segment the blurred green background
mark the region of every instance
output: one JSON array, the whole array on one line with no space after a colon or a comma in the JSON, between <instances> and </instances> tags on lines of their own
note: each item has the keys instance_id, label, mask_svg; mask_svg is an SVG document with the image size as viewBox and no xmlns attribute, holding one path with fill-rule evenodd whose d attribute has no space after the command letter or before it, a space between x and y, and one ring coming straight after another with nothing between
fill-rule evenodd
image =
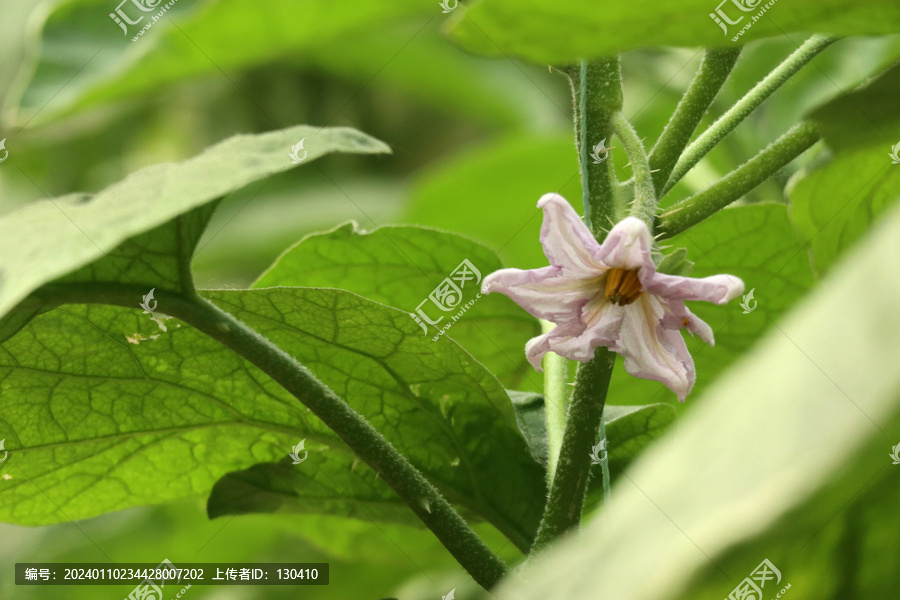
<instances>
[{"instance_id":1,"label":"blurred green background","mask_svg":"<svg viewBox=\"0 0 900 600\"><path fill-rule=\"evenodd\" d=\"M0 0L0 133L11 156L0 167L0 213L32 201L76 191L96 192L143 166L184 159L235 133L255 133L301 124L355 127L390 144L392 156L332 156L251 186L225 199L200 245L194 264L198 285L207 288L247 288L280 253L306 235L353 219L367 231L386 224L420 224L464 234L497 251L506 266L529 268L545 264L537 239L541 221L534 204L543 192L558 191L580 208L580 184L572 130L568 83L560 73L508 57L481 58L462 51L441 33L447 19L437 1L183 0L134 44L108 17L114 3L104 0ZM331 584L328 588L191 588L190 599L437 597L457 587L457 598L474 597L475 589L439 544L424 530L319 516L246 516L207 521L201 497L165 506L129 510L82 522L32 529L0 524L0 599L124 598L130 587L15 588L11 565L18 561L273 561L331 561ZM697 277L723 271L739 274L749 285L787 269L760 311L737 323L723 313L698 309L723 339L715 354L697 355L698 372L711 379L754 343L772 320L791 308L814 286L815 275L786 216L784 188L793 174L823 158L824 150L812 151L740 202L776 204L712 221L673 243L689 248ZM787 84L678 185L671 198L683 198L722 176L780 135L808 111L862 81L900 57L900 38L891 37L839 41ZM637 49L624 55L626 112L649 147L659 133L700 61L699 49ZM710 112L719 115L796 46L784 35L750 44ZM610 398L621 405L675 400L661 385L616 375ZM513 561L519 554L495 532L482 528L495 549ZM746 223L768 223L769 245ZM615 163L622 180L630 176L624 159ZM536 374L525 387L540 387Z\"/></svg>"}]
</instances>

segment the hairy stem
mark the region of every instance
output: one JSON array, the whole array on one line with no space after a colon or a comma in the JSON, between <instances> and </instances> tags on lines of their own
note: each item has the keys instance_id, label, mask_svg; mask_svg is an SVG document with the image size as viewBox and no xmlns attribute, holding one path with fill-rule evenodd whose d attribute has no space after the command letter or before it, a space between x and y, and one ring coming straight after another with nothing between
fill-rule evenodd
<instances>
[{"instance_id":1,"label":"hairy stem","mask_svg":"<svg viewBox=\"0 0 900 600\"><path fill-rule=\"evenodd\" d=\"M557 465L566 423L566 413L568 406L568 360L552 352L548 352L543 359L544 377L544 402L547 439L548 461L547 475L548 485L552 483ZM547 321L541 321L542 329L545 334L556 325Z\"/></svg>"},{"instance_id":2,"label":"hairy stem","mask_svg":"<svg viewBox=\"0 0 900 600\"><path fill-rule=\"evenodd\" d=\"M642 143L632 125L620 111L613 116L613 121L616 134L623 144L630 161L634 174L634 198L630 212L632 216L642 219L652 231L656 219L657 197L654 187L648 158Z\"/></svg>"},{"instance_id":3,"label":"hairy stem","mask_svg":"<svg viewBox=\"0 0 900 600\"><path fill-rule=\"evenodd\" d=\"M616 355L605 348L598 348L593 359L579 366L576 376L576 384L568 410L565 433L555 476L552 483L546 508L532 550L537 553L561 535L579 524L590 475L591 459L591 449L595 442L603 412L610 379Z\"/></svg>"},{"instance_id":4,"label":"hairy stem","mask_svg":"<svg viewBox=\"0 0 900 600\"><path fill-rule=\"evenodd\" d=\"M360 415L305 367L270 341L236 318L198 295L171 293L157 288L156 298L166 313L182 320L234 351L270 376L307 407L329 427L364 461L372 467L425 524L475 580L487 590L495 586L507 572L507 565L487 547L449 503L400 452ZM144 288L105 284L47 285L34 295L45 305L72 303L97 303L134 307L136 298L140 298Z\"/></svg>"},{"instance_id":5,"label":"hairy stem","mask_svg":"<svg viewBox=\"0 0 900 600\"><path fill-rule=\"evenodd\" d=\"M827 47L836 40L820 35L815 35L810 38L754 87L730 109L715 122L688 147L675 166L664 187L661 195L667 192L716 145L754 110L783 84Z\"/></svg>"},{"instance_id":6,"label":"hairy stem","mask_svg":"<svg viewBox=\"0 0 900 600\"><path fill-rule=\"evenodd\" d=\"M746 163L706 189L676 204L658 218L657 227L661 234L661 239L671 237L687 229L737 200L773 175L819 140L820 136L817 126L811 122L801 122L795 126Z\"/></svg>"},{"instance_id":7,"label":"hairy stem","mask_svg":"<svg viewBox=\"0 0 900 600\"><path fill-rule=\"evenodd\" d=\"M582 61L577 79L573 80L576 91L576 135L582 182L584 214L585 222L596 238L602 239L609 227L611 219L615 220L615 181L612 166L611 152L601 151L594 155L601 159L592 158L592 151L602 141L609 141L614 132L613 118L622 108L621 64L618 56L592 61Z\"/></svg>"},{"instance_id":8,"label":"hairy stem","mask_svg":"<svg viewBox=\"0 0 900 600\"><path fill-rule=\"evenodd\" d=\"M742 47L735 48L715 48L707 50L695 76L649 155L655 190L659 194L662 190L677 161L706 112L731 72L740 54Z\"/></svg>"},{"instance_id":9,"label":"hairy stem","mask_svg":"<svg viewBox=\"0 0 900 600\"><path fill-rule=\"evenodd\" d=\"M550 492L532 551L540 550L570 528L580 523L585 493L590 475L590 451L601 423L604 404L615 355L604 348L595 350L595 358L578 367L573 395L566 411L562 440L553 470L548 469ZM568 72L573 82L577 144L581 169L585 221L598 241L604 240L609 223L618 221L615 194L616 183L610 157L595 150L598 141L607 140L616 130L616 123L621 120L622 96L621 67L619 57L581 63L577 76L571 68ZM558 414L553 417L553 426L557 428L560 420ZM551 425L548 414L548 438ZM554 375L548 375L547 386ZM549 403L545 403L546 410L550 410Z\"/></svg>"}]
</instances>

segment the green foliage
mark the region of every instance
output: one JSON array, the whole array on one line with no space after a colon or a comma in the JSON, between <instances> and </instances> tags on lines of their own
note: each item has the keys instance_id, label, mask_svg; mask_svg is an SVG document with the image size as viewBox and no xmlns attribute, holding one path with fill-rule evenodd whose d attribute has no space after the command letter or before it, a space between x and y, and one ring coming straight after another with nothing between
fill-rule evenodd
<instances>
[{"instance_id":1,"label":"green foliage","mask_svg":"<svg viewBox=\"0 0 900 600\"><path fill-rule=\"evenodd\" d=\"M538 242L541 194L558 191L578 208L582 192L567 79L545 69L623 51L624 113L636 130L631 156L651 148L698 62L695 49L652 49L669 45L738 47L709 17L717 1L611 3L480 0L443 15L437 1L182 0L135 43L112 21L107 0L68 0L43 4L28 0L5 7L0 24L2 132L11 155L0 169L0 430L8 455L0 466L0 520L37 529L0 525L3 564L35 560L329 560L343 575L327 589L310 589L309 598L382 597L475 597L474 582L421 521L430 507L390 488L387 473L360 460L357 442L330 428L277 382L270 366L206 329L164 315L209 300L253 329L350 405L439 490L493 551L515 567L533 540L546 500L546 421L541 376L524 361L523 345L540 332L536 321L505 297L466 286L460 305L475 301L445 335L418 326L410 314L466 258L485 276L503 267L534 268L548 264ZM900 439L897 402L895 281L883 272L897 250L898 223L867 239L900 195L900 171L887 154L900 139L898 36L839 40L750 115L662 200L663 211L731 171L804 117L817 125L825 142L710 218L662 243L660 271L701 277L728 272L744 279L753 309L693 302L689 307L715 330L716 347L688 337L699 380L685 406L663 386L615 369L604 415L614 489L610 508L601 505L600 467L590 467L585 533L527 562L525 588L511 580L500 597L723 598L765 556L781 569L793 598L876 598L886 594L896 536L892 511L900 496L885 455ZM800 31L839 36L898 32L900 11L895 1L781 0L743 35L741 58L703 117L697 135L800 44ZM0 566L0 596L18 600L95 598L94 588L13 588ZM611 166L620 182L635 174L619 139L609 139ZM312 167L294 170L288 151L302 138ZM155 291L162 330L138 305ZM301 439L310 453L296 466L288 454ZM255 282L251 290L196 291L195 287L234 287ZM265 598L293 598L291 589L270 588Z\"/></svg>"},{"instance_id":2,"label":"green foliage","mask_svg":"<svg viewBox=\"0 0 900 600\"><path fill-rule=\"evenodd\" d=\"M544 481L519 432L507 396L495 378L451 340L430 341L406 313L337 290L272 288L240 293L216 292L210 298L306 365L381 432L452 500L489 520L518 544L531 537L539 519ZM348 471L353 461L344 461ZM365 499L365 488L358 492Z\"/></svg>"},{"instance_id":3,"label":"green foliage","mask_svg":"<svg viewBox=\"0 0 900 600\"><path fill-rule=\"evenodd\" d=\"M288 286L332 287L348 290L413 314L424 301L424 311L434 320L441 318L439 323L421 334L430 339L470 302L474 302L445 335L457 341L487 367L508 387L528 385L532 371L521 350L527 340L540 333L540 325L507 298L498 294L480 296L480 280L502 266L493 252L481 245L454 234L418 227L382 227L370 233L361 232L355 224L348 224L328 233L309 236L290 249L255 283L253 287ZM456 308L444 314L428 300L429 294L461 264L466 259L479 271L477 280L466 281Z\"/></svg>"},{"instance_id":4,"label":"green foliage","mask_svg":"<svg viewBox=\"0 0 900 600\"><path fill-rule=\"evenodd\" d=\"M801 600L827 597L888 598L896 585L893 571L885 566L894 543L886 530L895 530L896 518L891 514L900 490L888 453L900 436L900 374L894 366L900 347L900 315L895 306L900 287L898 278L884 278L883 259L900 253L900 212L894 210L880 229L836 269L830 282L779 323L740 365L718 381L672 434L646 452L613 490L612 504L578 535L529 563L522 575L497 594L502 599L570 598L576 600L602 597L656 599L724 598L766 557L784 574L780 587L791 583L790 596ZM841 315L841 327L829 326L835 315Z\"/></svg>"},{"instance_id":5,"label":"green foliage","mask_svg":"<svg viewBox=\"0 0 900 600\"><path fill-rule=\"evenodd\" d=\"M730 38L764 7L764 2L751 3L759 10L745 13L730 5L722 9L734 19L744 14L744 21L730 28L727 36L708 15L717 9L717 3L706 0L687 0L677 3L647 0L624 3L598 3L587 0L573 0L562 3L549 0L493 0L475 4L454 17L450 36L469 50L491 56L515 55L532 61L553 64L569 64L581 59L597 57L646 46L711 46L736 45ZM789 3L776 3L740 37L740 42L745 43L766 37L812 31L824 31L838 36L894 33L900 25L900 7L891 0L880 0L863 4L851 4L838 0L797 0Z\"/></svg>"},{"instance_id":6,"label":"green foliage","mask_svg":"<svg viewBox=\"0 0 900 600\"><path fill-rule=\"evenodd\" d=\"M810 115L818 124L834 156L825 164L816 166L793 186L790 192L792 204L792 219L798 230L811 245L815 269L824 273L834 264L844 250L866 233L878 216L900 197L900 171L892 161L890 154L893 147L900 142L900 111L897 107L897 90L900 85L900 66L894 66L864 88L839 96Z\"/></svg>"},{"instance_id":7,"label":"green foliage","mask_svg":"<svg viewBox=\"0 0 900 600\"><path fill-rule=\"evenodd\" d=\"M270 0L262 7L252 0L229 0L203 4L180 1L174 5L170 17L161 19L136 44L130 40L150 17L130 29L128 36L108 18L98 18L111 10L104 0L77 0L64 3L49 16L44 28L42 42L47 49L36 66L32 83L23 98L21 109L28 117L45 105L66 81L74 77L92 56L86 75L78 77L76 84L65 86L64 97L56 100L53 112L61 115L101 103L135 97L185 79L203 77L238 68L245 68L292 54L301 54L310 47L329 42L337 37L401 17L408 18L422 11L423 3L419 0L402 0L386 3L375 0L355 0L353 11L335 11L327 0L296 2L289 0ZM232 43L218 44L223 37L231 39ZM41 115L46 120L55 115Z\"/></svg>"},{"instance_id":8,"label":"green foliage","mask_svg":"<svg viewBox=\"0 0 900 600\"><path fill-rule=\"evenodd\" d=\"M387 145L352 129L299 126L255 136L234 136L186 162L148 167L96 195L78 194L37 202L0 219L0 272L4 278L0 293L0 316L5 315L37 288L54 280L71 289L87 283L113 281L128 285L147 285L146 292L160 284L183 292L190 287L189 260L210 213L201 211L185 215L259 179L272 176L295 166L289 155L290 147L306 137L307 162L334 151L372 153L389 152ZM25 303L17 311L32 313L43 301ZM0 330L8 336L15 329L0 321ZM155 228L153 234L131 239Z\"/></svg>"}]
</instances>

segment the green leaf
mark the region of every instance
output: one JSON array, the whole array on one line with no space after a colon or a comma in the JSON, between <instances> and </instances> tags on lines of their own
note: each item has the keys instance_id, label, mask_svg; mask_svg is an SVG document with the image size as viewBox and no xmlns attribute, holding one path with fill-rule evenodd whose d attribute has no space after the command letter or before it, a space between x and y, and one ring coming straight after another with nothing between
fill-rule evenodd
<instances>
[{"instance_id":1,"label":"green leaf","mask_svg":"<svg viewBox=\"0 0 900 600\"><path fill-rule=\"evenodd\" d=\"M516 425L508 397L495 378L451 340L426 338L408 314L339 290L270 288L241 294L211 293L211 298L316 373L319 378L372 423L403 454L409 458L452 501L487 519L520 547L527 547L540 519L545 491L541 470L531 458Z\"/></svg>"},{"instance_id":2,"label":"green leaf","mask_svg":"<svg viewBox=\"0 0 900 600\"><path fill-rule=\"evenodd\" d=\"M188 0L180 0L135 43L131 38L157 13L151 12L136 25L129 26L128 35L107 15L116 8L104 0L64 2L50 14L44 26L41 42L43 49L32 80L21 101L19 121L28 121L40 111L38 123L68 114L74 110L121 99L140 96L185 79L232 72L292 55L302 55L306 49L363 31L377 29L388 22L421 14L426 6L419 0L397 0L393 2L358 0L337 11L328 0L269 0L263 9L254 0L227 0L199 5ZM134 21L141 13L129 3L123 10Z\"/></svg>"},{"instance_id":3,"label":"green leaf","mask_svg":"<svg viewBox=\"0 0 900 600\"><path fill-rule=\"evenodd\" d=\"M305 461L295 466L291 457L286 457L277 462L261 463L244 470L227 473L214 484L206 504L209 518L254 513L291 513L328 514L378 522L391 522L414 526L422 524L404 502L370 469L353 461L351 456L323 449L308 465Z\"/></svg>"},{"instance_id":4,"label":"green leaf","mask_svg":"<svg viewBox=\"0 0 900 600\"><path fill-rule=\"evenodd\" d=\"M790 596L802 600L818 598L887 598L896 592L896 578L891 568L884 568L897 537L896 503L900 497L900 486L889 453L900 438L900 372L895 368L900 346L900 313L896 308L900 279L884 275L884 256L900 256L900 211L896 211L832 273L827 283L787 318L781 319L748 357L717 382L678 428L643 455L614 489L610 505L581 531L528 564L524 572L496 593L500 599L528 600L558 596L574 600L605 598L652 600L725 597L767 557L783 572L781 584L763 590L768 599L790 582ZM832 325L837 314L841 326Z\"/></svg>"},{"instance_id":5,"label":"green leaf","mask_svg":"<svg viewBox=\"0 0 900 600\"><path fill-rule=\"evenodd\" d=\"M533 458L546 469L548 458L548 451L545 412L544 406L545 400L543 396L537 393L512 390L507 390L515 413L517 425L527 443Z\"/></svg>"},{"instance_id":6,"label":"green leaf","mask_svg":"<svg viewBox=\"0 0 900 600\"><path fill-rule=\"evenodd\" d=\"M687 0L677 3L649 0L598 3L587 0L556 2L549 0L487 0L454 12L450 36L468 50L490 56L516 55L538 63L567 64L581 59L609 55L625 50L653 46L714 46L742 44L765 37L813 31L830 33L839 36L895 33L900 25L900 7L892 0L877 0L863 4L849 4L841 0L794 0L789 3L776 3L766 10L762 1L753 2L753 10L744 13L733 4L720 4L706 0ZM726 33L710 16L719 6L732 21L741 19L737 25L729 25ZM732 38L756 16L760 18L734 42Z\"/></svg>"},{"instance_id":7,"label":"green leaf","mask_svg":"<svg viewBox=\"0 0 900 600\"><path fill-rule=\"evenodd\" d=\"M865 86L848 93L840 95L824 105L811 112L809 117L817 123L828 145L838 154L854 148L896 143L900 134L900 109L897 102L897 91L900 87L900 63L883 72Z\"/></svg>"},{"instance_id":8,"label":"green leaf","mask_svg":"<svg viewBox=\"0 0 900 600\"><path fill-rule=\"evenodd\" d=\"M40 315L0 348L0 410L5 415L0 438L6 438L11 457L3 466L14 478L0 483L0 517L11 522L35 524L88 517L132 506L207 494L215 481L230 472L285 457L300 439L308 439L309 458L295 468L314 476L320 487L303 486L310 496L308 509L397 521L408 511L364 464L351 471L354 459L339 438L258 369L192 328L170 322L164 334L136 306L134 310L96 306L65 306ZM495 378L451 340L429 341L407 314L341 290L276 288L239 292L209 292L208 296L303 363L372 423L453 502L488 520L523 547L537 527L545 492L542 472L530 456L516 425L506 394ZM322 498L325 488L339 489L357 504ZM271 510L273 496L260 499L259 510Z\"/></svg>"},{"instance_id":9,"label":"green leaf","mask_svg":"<svg viewBox=\"0 0 900 600\"><path fill-rule=\"evenodd\" d=\"M414 314L421 308L431 319L440 321L419 334L432 340L470 302L474 302L445 334L456 340L486 366L507 386L532 385L540 388L540 377L534 374L522 351L528 339L540 334L540 324L503 295L496 294L481 296L479 283L488 274L501 268L500 261L490 249L460 236L430 229L409 226L380 228L370 233L360 231L355 224L347 224L327 233L308 236L283 254L273 266L255 283L253 287L298 286L341 288ZM453 282L461 287L462 294L450 311L441 310L429 298L429 294L458 268L466 259L478 272L470 280Z\"/></svg>"},{"instance_id":10,"label":"green leaf","mask_svg":"<svg viewBox=\"0 0 900 600\"><path fill-rule=\"evenodd\" d=\"M188 264L195 245L212 209L202 207L255 181L295 167L289 153L296 142L305 139L306 163L331 152L381 153L390 151L386 145L353 129L300 126L262 134L234 136L181 163L155 165L139 171L95 195L75 194L33 203L0 219L0 317L4 316L32 292L55 279L70 286L91 282L116 280L123 284L140 283L149 289L160 284L182 292L189 283ZM24 318L40 308L27 301L5 322L0 322L0 333L11 334Z\"/></svg>"},{"instance_id":11,"label":"green leaf","mask_svg":"<svg viewBox=\"0 0 900 600\"><path fill-rule=\"evenodd\" d=\"M610 467L613 476L621 474L632 460L638 456L643 449L666 431L676 418L675 410L669 404L660 403L642 406L627 406L605 405L603 419L606 426ZM546 468L547 458L546 426L543 396L531 392L508 391L513 404L519 428L526 440L535 459Z\"/></svg>"},{"instance_id":12,"label":"green leaf","mask_svg":"<svg viewBox=\"0 0 900 600\"><path fill-rule=\"evenodd\" d=\"M826 272L849 246L860 239L885 210L900 197L900 167L893 163L891 154L900 152L900 112L896 98L897 87L900 83L900 66L895 66L867 86L837 98L810 115L819 125L828 144L834 154L831 160L795 178L789 190L792 208L791 216L796 228L811 246L815 269L821 273Z\"/></svg>"},{"instance_id":13,"label":"green leaf","mask_svg":"<svg viewBox=\"0 0 900 600\"><path fill-rule=\"evenodd\" d=\"M831 268L844 251L863 236L882 213L900 198L900 169L888 158L889 144L881 147L858 149L836 154L832 160L795 181L789 190L791 202L791 218L798 231L811 246L813 263L818 274Z\"/></svg>"},{"instance_id":14,"label":"green leaf","mask_svg":"<svg viewBox=\"0 0 900 600\"><path fill-rule=\"evenodd\" d=\"M695 263L687 259L688 253L687 248L676 248L673 252L664 255L657 267L657 272L682 276L686 276L690 274Z\"/></svg>"},{"instance_id":15,"label":"green leaf","mask_svg":"<svg viewBox=\"0 0 900 600\"><path fill-rule=\"evenodd\" d=\"M686 248L695 263L691 277L703 277L724 273L740 277L745 285L745 294L754 289L754 300L747 305L756 307L746 315L741 307L741 297L724 306L703 302L691 302L689 308L713 328L716 344L712 348L698 338L684 333L688 348L694 358L697 380L687 406L733 362L757 342L767 329L811 288L814 280L806 251L788 220L786 206L777 204L757 204L727 208L672 239L672 245ZM660 383L636 378L627 374L621 365L616 365L608 398L615 404L644 404L665 400L675 401L675 396Z\"/></svg>"}]
</instances>

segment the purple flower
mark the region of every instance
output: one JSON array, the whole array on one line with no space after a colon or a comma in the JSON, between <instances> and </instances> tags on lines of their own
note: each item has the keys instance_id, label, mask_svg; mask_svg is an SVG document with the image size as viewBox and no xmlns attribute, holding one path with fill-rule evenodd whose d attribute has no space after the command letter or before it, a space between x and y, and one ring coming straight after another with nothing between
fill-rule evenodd
<instances>
[{"instance_id":1,"label":"purple flower","mask_svg":"<svg viewBox=\"0 0 900 600\"><path fill-rule=\"evenodd\" d=\"M712 329L685 306L684 300L702 300L723 304L741 294L745 286L739 278L728 275L716 275L699 279L658 273L651 257L652 240L647 225L640 219L629 217L616 224L602 244L598 243L572 207L559 194L545 194L536 205L545 211L540 240L551 266L530 270L504 269L491 274L483 282L483 293L498 292L505 294L534 316L555 323L556 327L547 333L532 339L526 344L526 356L535 369L541 371L541 359L548 350L572 360L586 362L593 358L595 347L604 346L623 356L625 369L630 375L662 382L683 401L692 389L696 376L693 362L679 329L685 328L713 346L714 341Z\"/></svg>"}]
</instances>

